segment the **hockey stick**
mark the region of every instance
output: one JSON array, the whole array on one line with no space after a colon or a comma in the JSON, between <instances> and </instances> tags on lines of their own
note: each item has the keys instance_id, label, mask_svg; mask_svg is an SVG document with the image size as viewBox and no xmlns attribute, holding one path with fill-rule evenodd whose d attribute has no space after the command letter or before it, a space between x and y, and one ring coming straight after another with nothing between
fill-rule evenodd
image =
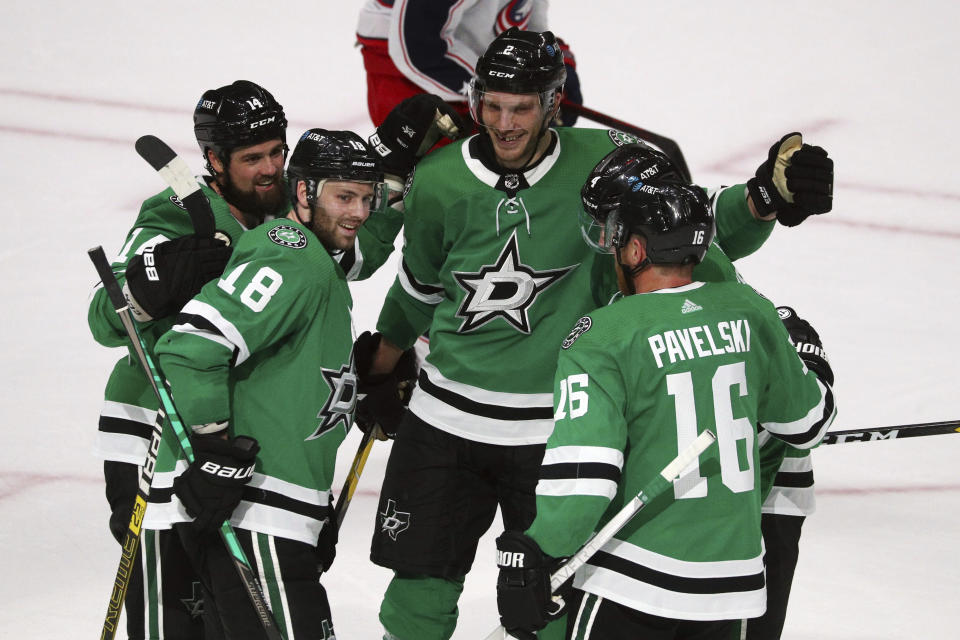
<instances>
[{"instance_id":1,"label":"hockey stick","mask_svg":"<svg viewBox=\"0 0 960 640\"><path fill-rule=\"evenodd\" d=\"M122 323L136 355L166 416L178 439L188 464L193 464L194 457L189 437L163 381L161 374L149 354L146 345L134 321L119 284L101 246L87 252L96 268L111 301ZM234 565L245 588L269 640L284 640L266 602L260 586L229 522L225 520L220 529L220 535L233 559Z\"/></svg>"},{"instance_id":2,"label":"hockey stick","mask_svg":"<svg viewBox=\"0 0 960 640\"><path fill-rule=\"evenodd\" d=\"M374 428L369 428L364 434L354 458L343 487L338 497L334 510L336 525L339 529L345 517L346 512L359 481L359 479L375 440L373 436Z\"/></svg>"},{"instance_id":3,"label":"hockey stick","mask_svg":"<svg viewBox=\"0 0 960 640\"><path fill-rule=\"evenodd\" d=\"M213 237L215 231L214 216L210 203L201 190L201 186L185 161L181 158L163 141L152 135L145 135L136 140L135 147L139 155L155 169L173 190L191 218L196 235L204 237Z\"/></svg>"},{"instance_id":4,"label":"hockey stick","mask_svg":"<svg viewBox=\"0 0 960 640\"><path fill-rule=\"evenodd\" d=\"M575 553L565 564L552 574L550 580L551 590L554 594L581 567L598 551L644 507L670 487L675 479L702 453L715 442L716 436L712 431L706 430L655 476L643 485L640 491ZM498 627L486 636L486 640L500 640L512 638L502 626Z\"/></svg>"},{"instance_id":5,"label":"hockey stick","mask_svg":"<svg viewBox=\"0 0 960 640\"><path fill-rule=\"evenodd\" d=\"M884 440L889 440L923 436L953 433L960 433L960 419L950 421L943 421L860 429L828 431L820 443L825 445Z\"/></svg>"},{"instance_id":6,"label":"hockey stick","mask_svg":"<svg viewBox=\"0 0 960 640\"><path fill-rule=\"evenodd\" d=\"M130 520L121 544L121 557L114 580L111 595L101 633L101 640L113 640L118 626L121 612L136 560L140 541L141 526L148 500L162 434L163 423L167 417L161 407L157 413L146 458L143 464Z\"/></svg>"},{"instance_id":7,"label":"hockey stick","mask_svg":"<svg viewBox=\"0 0 960 640\"><path fill-rule=\"evenodd\" d=\"M580 105L565 100L561 103L563 108L570 110L587 119L634 135L643 140L651 143L663 151L677 167L685 181L691 182L691 175L682 152L677 142L667 137L636 126L619 119Z\"/></svg>"}]
</instances>

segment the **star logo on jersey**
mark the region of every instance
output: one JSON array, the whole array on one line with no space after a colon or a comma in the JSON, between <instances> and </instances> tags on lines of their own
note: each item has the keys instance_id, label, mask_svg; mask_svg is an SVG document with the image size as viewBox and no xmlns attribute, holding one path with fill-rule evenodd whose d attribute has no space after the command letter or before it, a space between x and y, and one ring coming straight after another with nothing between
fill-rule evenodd
<instances>
[{"instance_id":1,"label":"star logo on jersey","mask_svg":"<svg viewBox=\"0 0 960 640\"><path fill-rule=\"evenodd\" d=\"M522 263L519 254L516 229L514 230L494 264L482 266L479 272L453 272L454 278L467 294L455 315L465 319L457 332L465 333L475 329L497 318L501 317L521 332L529 334L531 330L528 312L541 293L561 279L578 265L552 270L538 271Z\"/></svg>"},{"instance_id":2,"label":"star logo on jersey","mask_svg":"<svg viewBox=\"0 0 960 640\"><path fill-rule=\"evenodd\" d=\"M306 440L312 440L318 438L340 424L348 431L357 400L357 389L358 385L352 353L350 362L341 366L339 370L320 368L323 378L329 388L329 394L325 403L317 415L320 422L316 429Z\"/></svg>"},{"instance_id":3,"label":"star logo on jersey","mask_svg":"<svg viewBox=\"0 0 960 640\"><path fill-rule=\"evenodd\" d=\"M592 324L592 319L588 316L582 316L577 322L566 338L562 341L561 348L565 350L569 349L578 338L591 328Z\"/></svg>"},{"instance_id":4,"label":"star logo on jersey","mask_svg":"<svg viewBox=\"0 0 960 640\"><path fill-rule=\"evenodd\" d=\"M204 603L200 589L200 583L195 580L192 584L192 593L191 598L181 598L181 601L186 608L189 615L193 618L199 618L203 613Z\"/></svg>"},{"instance_id":5,"label":"star logo on jersey","mask_svg":"<svg viewBox=\"0 0 960 640\"><path fill-rule=\"evenodd\" d=\"M171 203L185 211L186 211L186 206L182 202L178 196L174 194L168 197Z\"/></svg>"},{"instance_id":6,"label":"star logo on jersey","mask_svg":"<svg viewBox=\"0 0 960 640\"><path fill-rule=\"evenodd\" d=\"M402 125L401 129L403 133L407 136L411 138L413 138L416 132L413 128L407 125Z\"/></svg>"},{"instance_id":7,"label":"star logo on jersey","mask_svg":"<svg viewBox=\"0 0 960 640\"><path fill-rule=\"evenodd\" d=\"M380 529L381 533L387 533L392 540L396 541L398 535L410 526L410 512L397 511L394 499L388 499L385 511L378 514L381 520L381 525Z\"/></svg>"},{"instance_id":8,"label":"star logo on jersey","mask_svg":"<svg viewBox=\"0 0 960 640\"><path fill-rule=\"evenodd\" d=\"M608 130L608 134L612 142L618 147L638 142L637 138L631 134L614 129Z\"/></svg>"},{"instance_id":9,"label":"star logo on jersey","mask_svg":"<svg viewBox=\"0 0 960 640\"><path fill-rule=\"evenodd\" d=\"M301 249L307 246L307 239L304 233L295 227L287 225L279 225L269 230L268 235L269 239L280 246L296 249Z\"/></svg>"}]
</instances>

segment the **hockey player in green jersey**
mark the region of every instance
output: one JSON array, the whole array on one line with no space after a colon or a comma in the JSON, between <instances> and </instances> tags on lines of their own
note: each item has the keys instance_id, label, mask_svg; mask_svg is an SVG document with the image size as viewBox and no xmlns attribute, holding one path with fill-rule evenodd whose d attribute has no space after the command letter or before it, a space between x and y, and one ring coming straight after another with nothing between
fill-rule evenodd
<instances>
[{"instance_id":1,"label":"hockey player in green jersey","mask_svg":"<svg viewBox=\"0 0 960 640\"><path fill-rule=\"evenodd\" d=\"M537 488L537 517L526 531L508 530L496 541L501 564L497 595L502 624L518 638L529 637L546 623L555 604L550 598L549 578L559 559L572 554L637 492L641 484L707 428L717 433L718 447L685 469L668 493L655 498L576 574L569 600L567 638L726 639L738 628L740 619L762 615L765 604L757 428L796 447L815 446L835 417L831 372L818 344L798 355L774 306L746 285L735 282L694 282L692 266L703 259L713 233L712 215L702 190L673 181L652 179L626 194L618 205L585 215L582 237L599 250L613 253L623 299L580 318L561 346L554 383L555 427L547 443Z\"/></svg>"},{"instance_id":2,"label":"hockey player in green jersey","mask_svg":"<svg viewBox=\"0 0 960 640\"><path fill-rule=\"evenodd\" d=\"M798 553L800 531L804 518L814 509L813 473L809 449L797 449L765 433L759 438L761 491L764 498L762 524L767 592L767 610L762 617L749 620L746 629L746 640L776 640L781 634ZM788 134L770 148L768 160L748 184L751 191L758 194L757 201L762 203L761 181L765 182L769 193L777 193L775 183L783 185L789 194L801 193L801 199L820 209L827 209L831 198L829 176L832 172L832 161L821 148L803 144L799 134ZM580 194L585 210L594 213L617 206L622 198L642 179L679 179L666 156L638 145L625 145L609 153L591 173ZM733 266L714 243L694 271L695 279L705 281L735 280L739 278ZM798 205L784 201L776 204L778 220L789 227L800 222L807 216ZM785 320L798 347L818 339L815 334L803 321L792 317ZM782 153L789 162L777 162ZM808 184L805 191L798 185Z\"/></svg>"},{"instance_id":3,"label":"hockey player in green jersey","mask_svg":"<svg viewBox=\"0 0 960 640\"><path fill-rule=\"evenodd\" d=\"M241 80L203 93L194 110L194 129L209 175L204 177L202 189L214 211L218 240L194 237L190 219L170 188L146 200L113 265L149 346L172 325L173 317L206 281L219 276L230 254L229 246L245 230L286 213L291 208L283 175L287 121L282 107L269 92L253 82ZM121 536L129 520L139 476L138 467L145 459L158 403L135 358L125 357L116 364L106 388L104 406L100 418L96 452L105 459L104 470L111 513L110 528L115 536ZM128 594L127 623L129 638L157 638L164 634L188 638L199 633L201 604L194 578L180 569L186 567L176 537L144 529L143 542L148 563L162 557L164 561L148 570L162 578L143 585L138 562ZM439 135L458 136L462 125L451 117L452 110L433 96L420 96L394 109L378 130L380 152L390 156L389 168L400 183L418 159ZM332 253L350 279L364 279L387 259L403 220L400 211L388 211L360 229L355 245ZM87 316L95 339L106 346L127 346L126 335L103 289L96 290ZM158 612L158 599L172 604Z\"/></svg>"},{"instance_id":4,"label":"hockey player in green jersey","mask_svg":"<svg viewBox=\"0 0 960 640\"><path fill-rule=\"evenodd\" d=\"M333 623L318 572L332 563L336 534L330 495L337 449L351 426L357 391L352 348L351 297L343 270L330 254L350 248L369 215L381 215L386 207L387 193L377 155L354 133L311 129L302 136L291 157L288 172L293 208L286 218L263 224L239 237L222 278L208 284L183 307L173 327L159 339L155 351L184 422L192 426L193 464L165 465L163 449L154 482L160 500L151 502L144 526L177 528L205 588L204 616L208 633L224 638L260 638L262 631L217 530L228 517L257 572L283 637L333 638ZM161 449L177 446L166 437Z\"/></svg>"},{"instance_id":5,"label":"hockey player in green jersey","mask_svg":"<svg viewBox=\"0 0 960 640\"><path fill-rule=\"evenodd\" d=\"M562 57L552 34L509 30L497 37L479 61L470 97L480 134L434 152L418 165L405 198L405 242L401 272L387 296L376 327L382 335L371 368L360 376L392 371L401 353L429 328L430 348L406 414L390 431L396 433L381 494L371 559L395 572L379 610L388 638L449 639L457 623L457 602L482 534L489 528L499 505L507 527L523 530L535 514L535 488L546 439L553 428L552 389L556 344L578 317L607 302L616 289L612 257L591 253L581 241L575 214L580 208L578 193L590 171L611 149L636 140L616 131L547 127L560 102L564 77ZM740 185L714 194L720 233L717 276L736 277L729 261L756 251L772 230L775 211L761 215Z\"/></svg>"},{"instance_id":6,"label":"hockey player in green jersey","mask_svg":"<svg viewBox=\"0 0 960 640\"><path fill-rule=\"evenodd\" d=\"M171 188L147 199L112 264L149 346L172 325L175 314L210 279L219 276L230 255L229 246L248 228L268 216L284 214L289 208L282 181L287 121L282 107L267 90L252 82L242 80L204 92L194 111L194 131L210 173L201 187L214 213L218 240L194 237L190 219ZM106 387L104 404L100 417L96 452L103 458L111 530L118 540L129 522L139 476L138 465L144 464L158 403L136 357L126 356L115 365ZM127 634L133 640L167 637L190 638L202 636L200 590L175 534L142 530L142 562L136 562L126 600ZM89 306L88 323L96 340L107 347L128 346L126 335L104 289L97 289ZM151 580L142 580L144 562Z\"/></svg>"}]
</instances>

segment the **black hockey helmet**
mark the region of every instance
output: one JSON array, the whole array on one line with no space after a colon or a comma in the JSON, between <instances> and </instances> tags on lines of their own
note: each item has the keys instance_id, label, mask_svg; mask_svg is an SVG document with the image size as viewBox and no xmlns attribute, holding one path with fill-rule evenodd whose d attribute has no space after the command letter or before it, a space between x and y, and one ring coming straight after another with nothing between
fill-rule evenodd
<instances>
[{"instance_id":1,"label":"black hockey helmet","mask_svg":"<svg viewBox=\"0 0 960 640\"><path fill-rule=\"evenodd\" d=\"M634 233L646 238L647 260L635 269L641 269L648 264L672 264L677 265L701 262L715 234L714 217L709 200L701 187L670 180L637 180L621 197L616 205L581 219L581 227L585 241L596 250L603 252L618 251L625 246L630 235Z\"/></svg>"},{"instance_id":2,"label":"black hockey helmet","mask_svg":"<svg viewBox=\"0 0 960 640\"><path fill-rule=\"evenodd\" d=\"M215 173L207 158L207 151L212 149L226 168L230 152L237 148L253 145L279 138L285 145L287 121L282 107L268 91L255 83L245 80L238 80L229 85L205 91L194 110L194 127L195 135L204 157L208 171Z\"/></svg>"},{"instance_id":3,"label":"black hockey helmet","mask_svg":"<svg viewBox=\"0 0 960 640\"><path fill-rule=\"evenodd\" d=\"M314 204L324 181L369 182L374 184L375 196L370 212L378 211L386 205L386 194L383 171L378 154L360 136L350 131L330 131L314 127L302 134L289 159L287 173L291 202L297 203L297 187L299 180L307 183L307 199L310 204Z\"/></svg>"},{"instance_id":4,"label":"black hockey helmet","mask_svg":"<svg viewBox=\"0 0 960 640\"><path fill-rule=\"evenodd\" d=\"M539 32L522 30L512 27L496 37L477 61L474 77L470 83L469 99L471 114L478 123L482 96L486 91L516 94L540 94L541 104L547 114L552 112L566 79L563 53L553 33L549 31Z\"/></svg>"},{"instance_id":5,"label":"black hockey helmet","mask_svg":"<svg viewBox=\"0 0 960 640\"><path fill-rule=\"evenodd\" d=\"M639 141L617 147L600 160L589 175L581 190L581 201L585 212L590 215L603 210L609 210L619 204L621 198L639 181L655 180L659 182L669 182L684 183L683 179L675 166L666 155L642 142Z\"/></svg>"}]
</instances>

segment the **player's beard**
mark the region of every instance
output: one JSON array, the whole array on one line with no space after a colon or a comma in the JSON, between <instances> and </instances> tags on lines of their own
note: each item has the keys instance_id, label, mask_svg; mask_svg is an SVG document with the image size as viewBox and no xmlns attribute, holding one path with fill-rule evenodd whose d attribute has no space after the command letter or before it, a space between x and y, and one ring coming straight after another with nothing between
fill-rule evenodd
<instances>
[{"instance_id":1,"label":"player's beard","mask_svg":"<svg viewBox=\"0 0 960 640\"><path fill-rule=\"evenodd\" d=\"M250 190L239 189L227 173L223 175L223 179L220 185L223 198L243 214L245 226L252 228L262 223L268 216L272 218L279 217L285 214L289 208L286 195L283 188L282 179L279 174L275 180L276 188L267 193L259 193L253 185Z\"/></svg>"},{"instance_id":2,"label":"player's beard","mask_svg":"<svg viewBox=\"0 0 960 640\"><path fill-rule=\"evenodd\" d=\"M336 220L329 216L318 204L310 205L311 219L306 225L317 237L327 250L331 253L335 253L349 249L353 246L355 239L338 235L337 231L340 220ZM356 223L358 227L362 225L362 221Z\"/></svg>"}]
</instances>

